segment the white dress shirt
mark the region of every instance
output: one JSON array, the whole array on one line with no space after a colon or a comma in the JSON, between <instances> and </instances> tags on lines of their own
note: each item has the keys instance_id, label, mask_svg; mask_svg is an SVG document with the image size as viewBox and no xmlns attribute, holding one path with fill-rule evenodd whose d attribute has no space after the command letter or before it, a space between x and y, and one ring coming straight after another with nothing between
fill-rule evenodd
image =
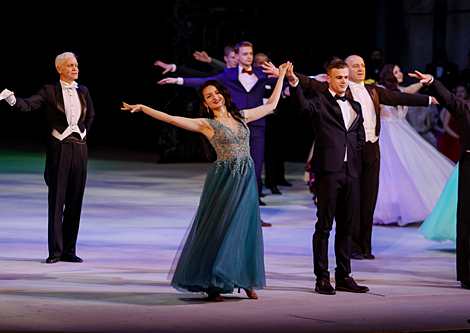
<instances>
[{"instance_id":1,"label":"white dress shirt","mask_svg":"<svg viewBox=\"0 0 470 333\"><path fill-rule=\"evenodd\" d=\"M373 143L377 141L378 137L376 134L376 125L377 119L374 105L371 97L364 85L364 82L356 83L349 81L349 86L352 93L353 99L361 104L362 111L364 120L365 140L366 142L369 141Z\"/></svg>"},{"instance_id":2,"label":"white dress shirt","mask_svg":"<svg viewBox=\"0 0 470 333\"><path fill-rule=\"evenodd\" d=\"M340 99L336 100L341 109L342 114L344 123L347 130L350 127L357 116L357 114L348 101L344 101ZM347 159L347 148L346 146L344 160L346 163ZM330 89L328 89L333 97L337 94ZM343 94L340 96L344 96L344 92Z\"/></svg>"},{"instance_id":3,"label":"white dress shirt","mask_svg":"<svg viewBox=\"0 0 470 333\"><path fill-rule=\"evenodd\" d=\"M62 89L66 118L69 126L65 129L63 133L59 133L56 129L53 129L52 134L56 138L61 141L73 133L78 133L82 140L86 135L86 128L82 133L78 125L81 114L81 105L77 91L78 85L75 81L69 84L61 80L60 82Z\"/></svg>"},{"instance_id":4,"label":"white dress shirt","mask_svg":"<svg viewBox=\"0 0 470 333\"><path fill-rule=\"evenodd\" d=\"M239 73L239 80L244 87L247 92L251 91L251 90L254 86L258 80L257 76L253 73L254 74L250 75L247 73L242 73L243 67L240 65L238 65ZM252 69L251 65L250 68L247 70L252 70Z\"/></svg>"}]
</instances>

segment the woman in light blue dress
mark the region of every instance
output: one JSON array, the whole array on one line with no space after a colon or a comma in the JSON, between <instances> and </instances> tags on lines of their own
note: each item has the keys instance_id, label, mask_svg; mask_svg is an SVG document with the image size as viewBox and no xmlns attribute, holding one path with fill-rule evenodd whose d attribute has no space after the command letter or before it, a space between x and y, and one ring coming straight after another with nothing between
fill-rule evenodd
<instances>
[{"instance_id":1,"label":"woman in light blue dress","mask_svg":"<svg viewBox=\"0 0 470 333\"><path fill-rule=\"evenodd\" d=\"M427 239L440 242L444 241L448 239L456 243L456 230L458 187L458 177L459 171L458 169L459 163L457 163L448 179L444 188L434 208L431 213L426 219L419 229L419 230Z\"/></svg>"},{"instance_id":2,"label":"woman in light blue dress","mask_svg":"<svg viewBox=\"0 0 470 333\"><path fill-rule=\"evenodd\" d=\"M264 117L275 109L279 100L286 70L290 63L279 66L279 77L272 95L267 103L254 109L239 111L232 101L230 93L222 84L214 80L207 81L199 90L201 101L201 114L204 118L194 119L172 116L140 104L136 105L124 104L123 110L134 112L141 111L155 118L188 130L203 133L217 153L217 159L210 167L204 186L196 215L183 242L183 247L177 254L171 273L172 277L171 284L176 290L207 293L211 301L224 301L220 294L233 293L235 288L243 288L249 298L258 299L257 294L252 290L264 288L265 282L263 241L254 166L250 155L248 122Z\"/></svg>"}]
</instances>

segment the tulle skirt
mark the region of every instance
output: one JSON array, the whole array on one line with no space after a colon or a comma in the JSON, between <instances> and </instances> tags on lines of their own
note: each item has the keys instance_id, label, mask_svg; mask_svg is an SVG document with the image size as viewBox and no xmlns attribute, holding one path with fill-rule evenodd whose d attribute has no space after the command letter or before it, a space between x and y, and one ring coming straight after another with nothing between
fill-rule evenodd
<instances>
[{"instance_id":1,"label":"tulle skirt","mask_svg":"<svg viewBox=\"0 0 470 333\"><path fill-rule=\"evenodd\" d=\"M455 164L442 154L420 136L405 119L395 121L382 121L381 133L379 142L381 155L379 186L379 192L374 217L374 224L387 224L396 222L401 225L425 220L431 212L437 201Z\"/></svg>"},{"instance_id":2,"label":"tulle skirt","mask_svg":"<svg viewBox=\"0 0 470 333\"><path fill-rule=\"evenodd\" d=\"M459 172L458 168L459 164L457 164L451 174L442 192L436 205L431 213L420 227L419 230L427 239L440 242L448 239L456 243L457 206L458 200L458 176Z\"/></svg>"},{"instance_id":3,"label":"tulle skirt","mask_svg":"<svg viewBox=\"0 0 470 333\"><path fill-rule=\"evenodd\" d=\"M183 247L179 250L170 273L171 285L180 291L215 293L233 293L234 288L259 289L265 287L264 252L257 189L254 173L253 164L250 157L251 164L248 164L234 172L229 163L215 163L211 166L207 176L196 215L182 243Z\"/></svg>"}]
</instances>

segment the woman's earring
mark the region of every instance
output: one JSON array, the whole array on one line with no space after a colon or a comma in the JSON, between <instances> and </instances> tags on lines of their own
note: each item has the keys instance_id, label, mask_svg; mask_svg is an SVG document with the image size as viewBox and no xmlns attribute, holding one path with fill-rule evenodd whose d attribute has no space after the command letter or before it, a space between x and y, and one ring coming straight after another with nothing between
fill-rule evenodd
<instances>
[{"instance_id":1,"label":"woman's earring","mask_svg":"<svg viewBox=\"0 0 470 333\"><path fill-rule=\"evenodd\" d=\"M207 113L210 113L210 110L208 106L206 107L207 109Z\"/></svg>"}]
</instances>

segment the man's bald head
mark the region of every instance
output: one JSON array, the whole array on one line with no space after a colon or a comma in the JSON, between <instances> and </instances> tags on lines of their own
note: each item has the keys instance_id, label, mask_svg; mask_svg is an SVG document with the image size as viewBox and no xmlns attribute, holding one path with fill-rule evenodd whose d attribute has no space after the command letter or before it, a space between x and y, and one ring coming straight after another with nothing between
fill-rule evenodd
<instances>
[{"instance_id":1,"label":"man's bald head","mask_svg":"<svg viewBox=\"0 0 470 333\"><path fill-rule=\"evenodd\" d=\"M365 64L363 58L357 55L349 55L345 60L345 61L349 68L349 80L355 83L359 83L365 80L366 71L365 66Z\"/></svg>"}]
</instances>

